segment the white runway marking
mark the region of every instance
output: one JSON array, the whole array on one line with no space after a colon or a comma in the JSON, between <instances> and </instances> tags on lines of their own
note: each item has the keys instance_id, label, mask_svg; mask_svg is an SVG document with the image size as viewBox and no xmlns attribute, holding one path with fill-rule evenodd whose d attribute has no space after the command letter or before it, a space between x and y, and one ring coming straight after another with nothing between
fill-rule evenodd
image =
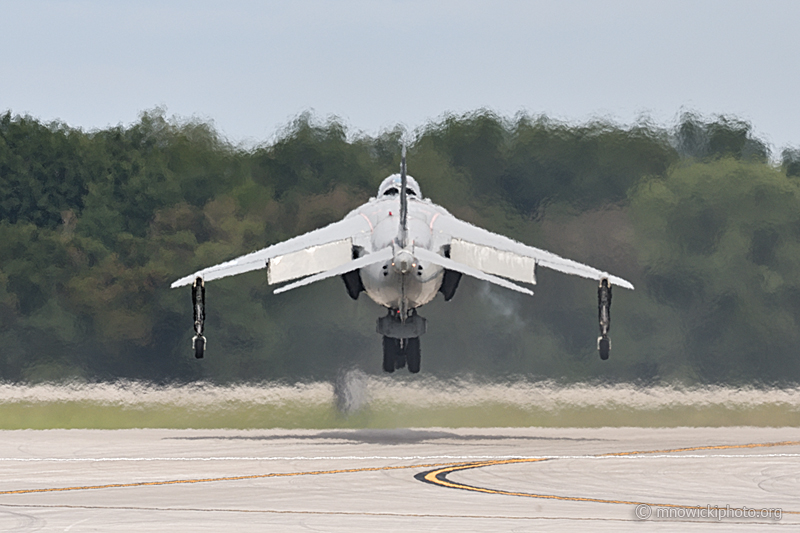
<instances>
[{"instance_id":1,"label":"white runway marking","mask_svg":"<svg viewBox=\"0 0 800 533\"><path fill-rule=\"evenodd\" d=\"M615 460L675 459L703 459L712 458L735 459L770 458L795 458L800 457L800 453L777 453L773 454L718 454L700 455L696 454L676 455L665 454L645 455L545 455L531 456L509 455L436 455L414 456L328 456L264 457L239 457L233 456L211 457L108 457L86 458L0 458L0 462L159 462L189 462L196 461L200 462L221 461L320 461L343 460L351 461L382 460L412 461L425 460L442 460L471 461L520 459L531 460L560 459Z\"/></svg>"},{"instance_id":2,"label":"white runway marking","mask_svg":"<svg viewBox=\"0 0 800 533\"><path fill-rule=\"evenodd\" d=\"M82 520L81 520L74 523L64 529L65 533L66 532L70 531L73 527L79 524L89 521L92 518L87 518Z\"/></svg>"}]
</instances>

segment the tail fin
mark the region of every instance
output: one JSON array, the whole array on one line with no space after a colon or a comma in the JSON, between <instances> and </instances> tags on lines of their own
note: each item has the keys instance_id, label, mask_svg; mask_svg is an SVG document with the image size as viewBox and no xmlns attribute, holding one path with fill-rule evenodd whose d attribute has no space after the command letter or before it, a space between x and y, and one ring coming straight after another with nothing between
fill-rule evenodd
<instances>
[{"instance_id":1,"label":"tail fin","mask_svg":"<svg viewBox=\"0 0 800 533\"><path fill-rule=\"evenodd\" d=\"M401 244L404 249L407 244L407 212L408 208L407 203L407 186L406 163L406 145L403 143L401 155L401 182L400 201L401 231Z\"/></svg>"}]
</instances>

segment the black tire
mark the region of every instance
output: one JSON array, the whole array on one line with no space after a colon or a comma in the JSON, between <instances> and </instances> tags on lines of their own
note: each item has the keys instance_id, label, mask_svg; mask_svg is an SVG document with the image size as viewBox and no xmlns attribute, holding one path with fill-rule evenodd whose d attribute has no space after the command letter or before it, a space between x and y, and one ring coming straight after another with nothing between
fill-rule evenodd
<instances>
[{"instance_id":1,"label":"black tire","mask_svg":"<svg viewBox=\"0 0 800 533\"><path fill-rule=\"evenodd\" d=\"M602 337L599 341L598 347L601 360L608 360L610 353L610 340L606 337Z\"/></svg>"},{"instance_id":2,"label":"black tire","mask_svg":"<svg viewBox=\"0 0 800 533\"><path fill-rule=\"evenodd\" d=\"M414 374L419 372L421 367L421 345L419 337L406 339L405 352L405 356L409 372L414 373Z\"/></svg>"},{"instance_id":3,"label":"black tire","mask_svg":"<svg viewBox=\"0 0 800 533\"><path fill-rule=\"evenodd\" d=\"M384 336L383 339L383 371L390 373L394 372L398 356L401 351L400 339L397 339Z\"/></svg>"},{"instance_id":4,"label":"black tire","mask_svg":"<svg viewBox=\"0 0 800 533\"><path fill-rule=\"evenodd\" d=\"M402 369L406 367L406 355L404 346L398 350L397 355L395 361L395 369Z\"/></svg>"},{"instance_id":5,"label":"black tire","mask_svg":"<svg viewBox=\"0 0 800 533\"><path fill-rule=\"evenodd\" d=\"M194 341L195 359L202 359L204 356L205 338L201 336L195 339Z\"/></svg>"}]
</instances>

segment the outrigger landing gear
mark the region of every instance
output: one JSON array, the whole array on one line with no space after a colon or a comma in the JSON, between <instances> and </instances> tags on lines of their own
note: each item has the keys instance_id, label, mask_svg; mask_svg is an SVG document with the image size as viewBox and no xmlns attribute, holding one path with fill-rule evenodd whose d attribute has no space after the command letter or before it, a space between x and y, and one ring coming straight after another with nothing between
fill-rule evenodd
<instances>
[{"instance_id":1,"label":"outrigger landing gear","mask_svg":"<svg viewBox=\"0 0 800 533\"><path fill-rule=\"evenodd\" d=\"M602 280L598 289L598 298L599 320L600 336L597 342L599 353L601 360L608 360L610 353L610 341L608 334L610 327L610 311L612 296L612 290L607 278Z\"/></svg>"},{"instance_id":2,"label":"outrigger landing gear","mask_svg":"<svg viewBox=\"0 0 800 533\"><path fill-rule=\"evenodd\" d=\"M193 283L192 290L192 301L194 312L194 321L195 335L192 340L192 343L196 358L201 360L204 356L204 351L206 344L206 340L203 334L205 315L205 293L204 282L202 278L197 277Z\"/></svg>"}]
</instances>

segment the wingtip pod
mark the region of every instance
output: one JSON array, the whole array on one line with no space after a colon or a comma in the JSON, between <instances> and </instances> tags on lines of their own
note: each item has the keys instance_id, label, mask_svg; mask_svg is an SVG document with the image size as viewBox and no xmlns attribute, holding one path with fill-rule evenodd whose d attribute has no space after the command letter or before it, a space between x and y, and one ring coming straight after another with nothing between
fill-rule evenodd
<instances>
[{"instance_id":1,"label":"wingtip pod","mask_svg":"<svg viewBox=\"0 0 800 533\"><path fill-rule=\"evenodd\" d=\"M605 274L605 275L598 280L601 281L606 278L610 284L631 290L634 290L634 286L629 282L623 279L618 277Z\"/></svg>"},{"instance_id":2,"label":"wingtip pod","mask_svg":"<svg viewBox=\"0 0 800 533\"><path fill-rule=\"evenodd\" d=\"M174 289L175 288L187 285L192 284L194 280L197 276L196 274L191 274L193 275L186 276L177 280L170 285L170 288Z\"/></svg>"}]
</instances>

